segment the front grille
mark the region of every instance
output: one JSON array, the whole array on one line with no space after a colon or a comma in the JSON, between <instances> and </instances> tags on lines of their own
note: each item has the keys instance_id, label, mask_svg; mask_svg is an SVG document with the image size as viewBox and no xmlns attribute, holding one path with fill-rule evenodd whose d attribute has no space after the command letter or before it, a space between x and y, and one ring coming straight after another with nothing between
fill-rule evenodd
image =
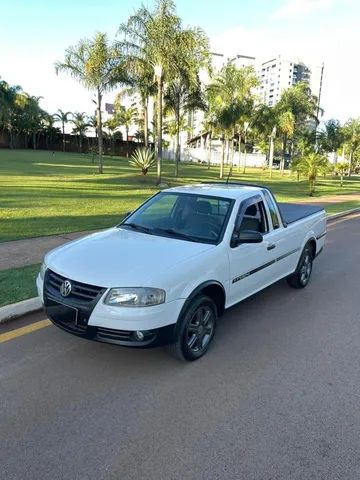
<instances>
[{"instance_id":1,"label":"front grille","mask_svg":"<svg viewBox=\"0 0 360 480\"><path fill-rule=\"evenodd\" d=\"M76 299L89 302L93 301L101 293L105 290L101 287L70 280L71 282L71 294L66 298L72 299ZM56 292L60 292L60 286L67 278L60 275L50 270L48 270L46 278L46 286L52 287Z\"/></svg>"}]
</instances>

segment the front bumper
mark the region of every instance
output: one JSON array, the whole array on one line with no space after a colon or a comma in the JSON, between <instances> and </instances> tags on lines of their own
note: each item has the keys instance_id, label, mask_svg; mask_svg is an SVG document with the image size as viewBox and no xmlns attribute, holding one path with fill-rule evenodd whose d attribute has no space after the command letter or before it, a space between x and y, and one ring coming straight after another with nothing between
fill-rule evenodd
<instances>
[{"instance_id":1,"label":"front bumper","mask_svg":"<svg viewBox=\"0 0 360 480\"><path fill-rule=\"evenodd\" d=\"M45 309L49 318L53 324L65 331L72 334L86 339L128 347L141 348L151 348L171 344L174 340L174 324L163 327L157 329L142 331L144 335L144 339L140 341L136 336L136 331L112 329L90 325L84 325L76 322L70 312L66 311L67 306L64 306L64 314L55 314L48 305Z\"/></svg>"},{"instance_id":2,"label":"front bumper","mask_svg":"<svg viewBox=\"0 0 360 480\"><path fill-rule=\"evenodd\" d=\"M178 300L151 307L139 307L131 308L108 306L103 301L107 292L102 293L100 298L96 299L91 306L70 298L63 298L53 289L49 291L44 285L43 281L38 276L37 281L38 294L43 301L48 316L52 323L63 330L82 338L129 347L144 348L149 348L172 343L174 339L174 328L182 307L184 300ZM135 334L140 330L144 335L144 339L140 341Z\"/></svg>"}]
</instances>

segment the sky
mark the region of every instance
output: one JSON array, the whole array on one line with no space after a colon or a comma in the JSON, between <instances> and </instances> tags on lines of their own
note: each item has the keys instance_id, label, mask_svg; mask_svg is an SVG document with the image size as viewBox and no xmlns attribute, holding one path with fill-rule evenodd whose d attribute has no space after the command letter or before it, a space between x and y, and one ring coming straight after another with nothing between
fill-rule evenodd
<instances>
[{"instance_id":1,"label":"sky","mask_svg":"<svg viewBox=\"0 0 360 480\"><path fill-rule=\"evenodd\" d=\"M337 118L343 121L350 117L360 117L360 96L359 92L360 66L358 55L360 40L360 1L354 0L177 0L177 11L183 20L184 25L199 26L205 30L210 40L211 50L226 55L243 54L266 60L280 54L288 59L301 60L313 67L324 63L324 78L321 104L324 110L324 119ZM43 0L1 0L0 57L0 77L10 83L20 85L31 95L42 96L41 106L52 114L59 108L66 111L83 111L89 114L94 113L93 95L75 81L64 74L55 75L54 62L63 60L65 49L82 38L89 38L97 31L107 32L111 38L115 37L118 27L142 4L151 8L153 2L149 0ZM115 94L110 94L109 101Z\"/></svg>"}]
</instances>

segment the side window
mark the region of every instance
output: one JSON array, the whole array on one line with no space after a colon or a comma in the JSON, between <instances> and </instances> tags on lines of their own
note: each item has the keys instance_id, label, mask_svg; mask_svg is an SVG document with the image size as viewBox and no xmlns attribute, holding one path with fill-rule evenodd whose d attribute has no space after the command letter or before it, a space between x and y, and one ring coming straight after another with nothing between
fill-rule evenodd
<instances>
[{"instance_id":1,"label":"side window","mask_svg":"<svg viewBox=\"0 0 360 480\"><path fill-rule=\"evenodd\" d=\"M280 223L275 203L272 197L267 190L263 190L263 193L265 197L270 213L271 218L273 226L274 229L278 229L280 227Z\"/></svg>"},{"instance_id":2,"label":"side window","mask_svg":"<svg viewBox=\"0 0 360 480\"><path fill-rule=\"evenodd\" d=\"M268 223L264 204L261 200L247 207L244 213L239 229L242 231L246 230L255 231L259 232L263 234L268 232Z\"/></svg>"}]
</instances>

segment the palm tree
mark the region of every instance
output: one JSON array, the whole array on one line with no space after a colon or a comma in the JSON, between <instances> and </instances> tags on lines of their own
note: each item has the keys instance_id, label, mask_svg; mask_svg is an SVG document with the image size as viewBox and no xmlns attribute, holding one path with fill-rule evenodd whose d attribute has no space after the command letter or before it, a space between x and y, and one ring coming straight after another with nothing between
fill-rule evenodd
<instances>
[{"instance_id":1,"label":"palm tree","mask_svg":"<svg viewBox=\"0 0 360 480\"><path fill-rule=\"evenodd\" d=\"M81 40L75 47L71 46L66 51L64 61L55 63L55 68L57 73L62 72L68 73L80 82L88 89L96 92L98 135L99 173L103 173L103 147L102 124L102 114L101 110L103 97L104 93L114 88L116 84L122 83L126 83L127 79L124 68L124 59L117 45L110 43L106 34L97 32L92 40Z\"/></svg>"},{"instance_id":2,"label":"palm tree","mask_svg":"<svg viewBox=\"0 0 360 480\"><path fill-rule=\"evenodd\" d=\"M329 163L327 157L321 154L314 151L310 151L296 162L296 171L302 174L307 177L309 184L309 195L313 196L315 189L316 180L318 175L322 174L327 172L329 168Z\"/></svg>"},{"instance_id":3,"label":"palm tree","mask_svg":"<svg viewBox=\"0 0 360 480\"><path fill-rule=\"evenodd\" d=\"M21 128L26 134L31 136L32 142L32 148L35 150L37 147L37 141L38 135L41 131L43 122L47 115L45 111L40 108L39 102L42 97L38 96L32 96L25 94L24 97L25 97L24 102L22 108L22 112L20 120L21 124Z\"/></svg>"},{"instance_id":4,"label":"palm tree","mask_svg":"<svg viewBox=\"0 0 360 480\"><path fill-rule=\"evenodd\" d=\"M129 155L129 131L132 125L136 124L137 123L138 113L137 109L135 107L131 106L131 107L118 110L116 114L115 113L116 121L119 123L117 124L125 127L126 135L125 133L127 148L126 156L128 157Z\"/></svg>"},{"instance_id":5,"label":"palm tree","mask_svg":"<svg viewBox=\"0 0 360 480\"><path fill-rule=\"evenodd\" d=\"M199 81L197 83L193 88L190 84L189 80L184 73L182 78L179 76L172 81L166 88L164 97L165 105L164 110L165 114L172 114L174 117L174 124L175 130L174 134L175 140L175 177L178 177L178 166L180 159L180 134L181 130L185 130L187 126L187 122L185 120L184 114L195 110L206 110L206 104L201 89Z\"/></svg>"},{"instance_id":6,"label":"palm tree","mask_svg":"<svg viewBox=\"0 0 360 480\"><path fill-rule=\"evenodd\" d=\"M257 134L267 145L269 140L269 170L270 178L272 177L273 163L275 145L276 131L277 120L276 111L273 107L262 104L260 104L255 109L253 113L253 125L254 129Z\"/></svg>"},{"instance_id":7,"label":"palm tree","mask_svg":"<svg viewBox=\"0 0 360 480\"><path fill-rule=\"evenodd\" d=\"M54 126L54 124L56 120L53 115L48 115L50 114L45 113L43 118L42 127L42 132L45 136L46 148L49 149L50 145L54 144L54 140L59 133L60 133L59 129Z\"/></svg>"},{"instance_id":8,"label":"palm tree","mask_svg":"<svg viewBox=\"0 0 360 480\"><path fill-rule=\"evenodd\" d=\"M110 118L102 125L108 129L111 141L111 153L114 154L114 136L120 125L119 124L118 117L114 116Z\"/></svg>"},{"instance_id":9,"label":"palm tree","mask_svg":"<svg viewBox=\"0 0 360 480\"><path fill-rule=\"evenodd\" d=\"M207 89L207 95L209 104L208 111L208 116L211 120L221 132L222 148L222 153L220 167L220 178L223 177L225 149L225 144L228 143L228 150L230 140L234 141L236 130L240 130L245 136L249 125L249 119L253 105L252 94L252 89L259 83L255 72L252 67L245 67L238 69L233 63L229 62L224 66L216 77L212 81ZM239 144L241 139L239 134ZM234 149L232 142L232 152Z\"/></svg>"},{"instance_id":10,"label":"palm tree","mask_svg":"<svg viewBox=\"0 0 360 480\"><path fill-rule=\"evenodd\" d=\"M141 110L139 116L139 123L141 123L143 130L143 139L146 149L149 144L149 104L150 98L154 96L157 90L152 67L147 63L138 61L129 56L126 59L126 68L128 72L131 86L125 90L128 96L133 96L137 93L139 96Z\"/></svg>"},{"instance_id":11,"label":"palm tree","mask_svg":"<svg viewBox=\"0 0 360 480\"><path fill-rule=\"evenodd\" d=\"M280 133L283 145L283 149L281 169L283 173L286 155L288 151L288 141L291 136L293 139L301 139L302 135L298 133L310 130L309 122L315 123L315 133L318 123L318 111L319 111L317 98L312 94L308 84L304 82L300 82L284 91L281 96L279 101L274 108L278 120L277 125L277 131Z\"/></svg>"},{"instance_id":12,"label":"palm tree","mask_svg":"<svg viewBox=\"0 0 360 480\"><path fill-rule=\"evenodd\" d=\"M282 137L282 146L283 144L282 153L282 159L280 168L282 176L285 168L286 155L287 143L289 138L294 134L295 124L295 118L293 114L289 109L279 114L278 119L278 130Z\"/></svg>"},{"instance_id":13,"label":"palm tree","mask_svg":"<svg viewBox=\"0 0 360 480\"><path fill-rule=\"evenodd\" d=\"M16 148L16 132L19 119L19 114L21 114L26 102L26 96L22 90L22 89L19 85L13 86L9 85L6 81L2 80L0 82L0 123L4 129L8 131L10 138L10 148Z\"/></svg>"},{"instance_id":14,"label":"palm tree","mask_svg":"<svg viewBox=\"0 0 360 480\"><path fill-rule=\"evenodd\" d=\"M83 143L82 142L84 136L85 138L87 130L89 126L85 112L75 112L71 121L72 122L74 126L72 134L78 135L79 139L78 145L79 149L79 153L82 153L82 147Z\"/></svg>"},{"instance_id":15,"label":"palm tree","mask_svg":"<svg viewBox=\"0 0 360 480\"><path fill-rule=\"evenodd\" d=\"M345 143L349 149L349 162L348 175L350 178L352 168L353 158L355 154L358 150L360 146L360 118L355 119L349 119L345 124L343 128L343 132Z\"/></svg>"},{"instance_id":16,"label":"palm tree","mask_svg":"<svg viewBox=\"0 0 360 480\"><path fill-rule=\"evenodd\" d=\"M157 149L157 171L158 183L162 182L161 178L163 103L163 89L165 84L178 75L185 64L190 71L194 64L200 62L204 54L208 54L208 42L204 33L199 29L182 29L180 19L176 14L175 4L173 0L157 0L154 11L150 11L143 6L130 17L128 21L120 26L119 32L123 37L121 45L131 63L150 67L151 71L155 78L157 88L156 117ZM185 53L192 49L195 53L190 60Z\"/></svg>"},{"instance_id":17,"label":"palm tree","mask_svg":"<svg viewBox=\"0 0 360 480\"><path fill-rule=\"evenodd\" d=\"M122 43L128 57L134 62L142 64L150 65L155 77L157 88L157 152L158 158L157 167L158 183L161 183L162 136L163 100L163 90L164 80L168 75L172 68L176 68L173 59L175 48L175 37L181 26L181 20L176 14L175 4L173 0L158 0L153 13L143 6L128 19L127 23L120 26L119 32L124 35L124 39Z\"/></svg>"},{"instance_id":18,"label":"palm tree","mask_svg":"<svg viewBox=\"0 0 360 480\"><path fill-rule=\"evenodd\" d=\"M348 163L344 162L338 162L335 166L335 172L339 174L340 176L340 186L343 187L343 178L347 171L348 171L349 167Z\"/></svg>"},{"instance_id":19,"label":"palm tree","mask_svg":"<svg viewBox=\"0 0 360 480\"><path fill-rule=\"evenodd\" d=\"M70 117L72 114L72 112L65 112L60 109L58 109L57 114L56 112L53 116L57 121L61 122L62 128L62 136L63 148L63 152L65 152L66 141L65 140L65 124L66 124L70 121Z\"/></svg>"},{"instance_id":20,"label":"palm tree","mask_svg":"<svg viewBox=\"0 0 360 480\"><path fill-rule=\"evenodd\" d=\"M331 153L332 152L336 153L344 141L344 137L342 127L338 119L331 119L323 123L324 124L318 135L318 142L320 147L323 151Z\"/></svg>"}]
</instances>

